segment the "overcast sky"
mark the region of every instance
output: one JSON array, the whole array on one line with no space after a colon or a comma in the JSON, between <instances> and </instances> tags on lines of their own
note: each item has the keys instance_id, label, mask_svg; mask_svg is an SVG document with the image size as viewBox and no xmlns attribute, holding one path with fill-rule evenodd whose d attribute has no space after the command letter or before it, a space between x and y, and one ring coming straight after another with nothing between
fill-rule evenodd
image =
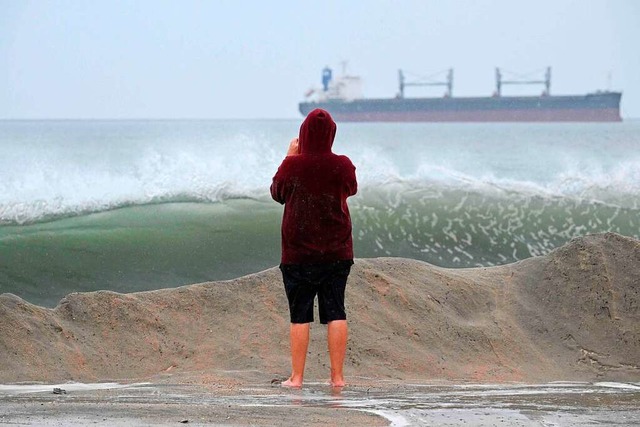
<instances>
[{"instance_id":1,"label":"overcast sky","mask_svg":"<svg viewBox=\"0 0 640 427\"><path fill-rule=\"evenodd\" d=\"M397 69L404 69L409 77L430 75L453 66L454 70L454 96L489 96L494 90L494 68L499 65L504 71L542 77L545 66L552 66L552 94L582 94L600 89L622 90L622 117L640 117L640 0L534 0L405 1L373 0L311 1L298 0L160 1L77 0L59 1L0 0L0 118L298 118L297 106L308 87L320 85L321 69L327 64L339 73L341 61L348 61L348 73L362 76L366 97L393 97L397 91ZM539 94L543 87L505 88L503 94ZM441 96L442 88L408 90L407 95Z\"/></svg>"}]
</instances>

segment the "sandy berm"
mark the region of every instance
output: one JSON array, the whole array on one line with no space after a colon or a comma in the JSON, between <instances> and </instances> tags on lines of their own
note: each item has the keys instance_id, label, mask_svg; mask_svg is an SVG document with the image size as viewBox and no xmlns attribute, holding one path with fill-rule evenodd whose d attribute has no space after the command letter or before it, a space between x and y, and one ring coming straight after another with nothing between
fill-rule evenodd
<instances>
[{"instance_id":1,"label":"sandy berm","mask_svg":"<svg viewBox=\"0 0 640 427\"><path fill-rule=\"evenodd\" d=\"M640 381L640 241L609 233L577 238L548 255L527 259L513 264L489 268L447 269L414 260L395 258L357 259L348 282L347 299L350 333L345 370L346 376L400 380L491 382L539 382L563 380ZM198 377L213 382L235 381L248 375L262 382L286 375L289 369L287 305L277 267L233 280L196 284L177 288L127 294L104 291L68 294L54 309L35 306L11 294L0 295L0 383L75 381L131 381L171 375L175 380ZM306 380L321 381L329 377L323 326L313 325Z\"/></svg>"}]
</instances>

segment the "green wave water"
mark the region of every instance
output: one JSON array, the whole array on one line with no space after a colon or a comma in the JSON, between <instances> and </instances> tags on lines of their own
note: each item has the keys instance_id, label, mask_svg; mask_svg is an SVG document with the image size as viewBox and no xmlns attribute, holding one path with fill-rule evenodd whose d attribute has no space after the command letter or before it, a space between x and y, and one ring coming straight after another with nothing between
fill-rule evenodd
<instances>
[{"instance_id":1,"label":"green wave water","mask_svg":"<svg viewBox=\"0 0 640 427\"><path fill-rule=\"evenodd\" d=\"M10 292L38 305L54 306L66 293L107 289L122 292L134 292L215 280L231 279L275 266L279 263L281 206L269 200L244 199L217 203L177 203L136 206L44 223L0 228L0 293ZM545 254L575 237L590 233L609 231L640 238L639 210L564 199L550 199L479 194L455 190L414 189L400 194L388 187L369 191L351 201L356 257L398 256L423 260L443 267L469 267L498 265Z\"/></svg>"}]
</instances>

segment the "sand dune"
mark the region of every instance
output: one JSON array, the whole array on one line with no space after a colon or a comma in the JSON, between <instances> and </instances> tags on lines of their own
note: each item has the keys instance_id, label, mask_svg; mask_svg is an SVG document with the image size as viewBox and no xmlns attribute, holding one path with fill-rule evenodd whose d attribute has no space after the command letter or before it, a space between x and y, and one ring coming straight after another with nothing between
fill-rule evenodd
<instances>
[{"instance_id":1,"label":"sand dune","mask_svg":"<svg viewBox=\"0 0 640 427\"><path fill-rule=\"evenodd\" d=\"M419 261L395 258L357 259L346 292L351 335L345 371L349 377L374 377L398 379L498 382L506 381L597 380L640 381L640 241L610 233L577 238L551 254L500 267L468 269L443 269ZM207 283L141 293L121 294L105 291L69 294L55 309L40 308L10 294L0 295L0 382L131 380L169 374L193 378L198 377L234 378L238 371L266 378L288 374L288 314L279 271L275 268L229 281ZM306 379L324 380L328 374L324 327L314 324Z\"/></svg>"}]
</instances>

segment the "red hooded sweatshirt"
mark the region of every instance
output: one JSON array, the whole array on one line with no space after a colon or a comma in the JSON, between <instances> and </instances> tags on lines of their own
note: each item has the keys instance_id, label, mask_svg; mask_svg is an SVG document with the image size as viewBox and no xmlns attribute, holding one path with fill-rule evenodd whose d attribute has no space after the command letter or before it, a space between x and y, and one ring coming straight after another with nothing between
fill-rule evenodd
<instances>
[{"instance_id":1,"label":"red hooded sweatshirt","mask_svg":"<svg viewBox=\"0 0 640 427\"><path fill-rule=\"evenodd\" d=\"M354 166L348 157L334 154L331 150L336 132L336 125L328 112L320 109L315 109L309 114L300 127L299 138L300 154L286 157L278 169L271 186L271 194L274 200L285 205L282 223L282 264L312 264L353 259L352 226L346 199L358 192Z\"/></svg>"}]
</instances>

